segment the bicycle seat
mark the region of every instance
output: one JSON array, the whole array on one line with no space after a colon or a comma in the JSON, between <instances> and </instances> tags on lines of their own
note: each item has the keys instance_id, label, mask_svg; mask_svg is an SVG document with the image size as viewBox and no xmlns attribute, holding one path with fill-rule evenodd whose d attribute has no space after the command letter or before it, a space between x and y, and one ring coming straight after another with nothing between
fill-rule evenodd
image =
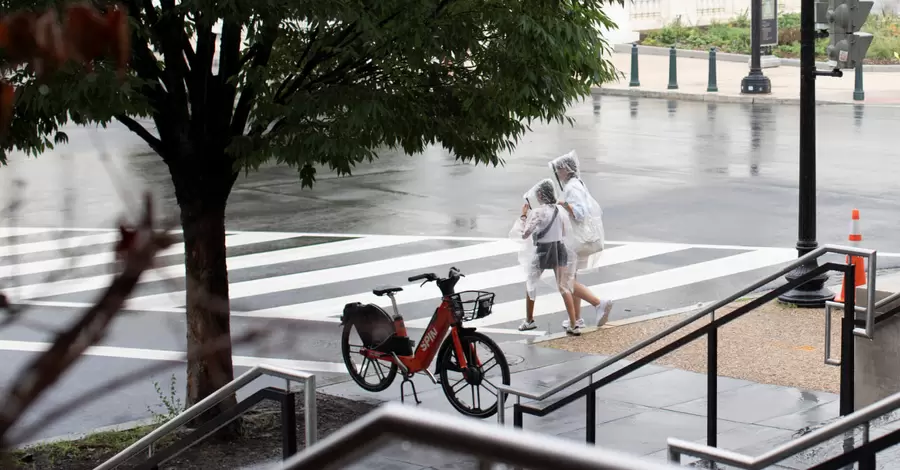
<instances>
[{"instance_id":1,"label":"bicycle seat","mask_svg":"<svg viewBox=\"0 0 900 470\"><path fill-rule=\"evenodd\" d=\"M373 294L377 296L382 296L386 294L395 292L399 292L403 290L401 287L393 286L385 286L378 288L372 290Z\"/></svg>"}]
</instances>

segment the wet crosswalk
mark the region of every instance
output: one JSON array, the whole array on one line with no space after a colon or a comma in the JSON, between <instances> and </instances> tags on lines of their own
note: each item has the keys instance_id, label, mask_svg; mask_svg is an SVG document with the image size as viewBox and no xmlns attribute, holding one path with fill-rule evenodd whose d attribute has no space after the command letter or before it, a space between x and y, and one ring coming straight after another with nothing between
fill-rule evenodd
<instances>
[{"instance_id":1,"label":"wet crosswalk","mask_svg":"<svg viewBox=\"0 0 900 470\"><path fill-rule=\"evenodd\" d=\"M232 314L236 317L335 323L346 302L371 302L389 309L391 300L371 294L374 287L393 285L404 288L395 298L410 328L425 328L441 296L435 284L408 283L407 278L427 271L444 277L452 265L465 273L456 290L486 290L496 293L493 314L470 324L500 333L520 334L514 329L524 313L524 274L517 260L518 245L512 240L483 238L233 231L226 236ZM602 270L578 278L601 298L617 299L613 320L719 299L797 257L793 249L644 242L610 242L602 255ZM112 247L117 235L115 231L78 229L0 228L0 287L12 301L59 307L83 307L99 296L111 278ZM183 244L178 244L160 254L156 269L146 273L127 306L128 310L176 313L184 310ZM546 325L562 319L563 301L548 286L540 291L535 313ZM527 334L544 334L542 329Z\"/></svg>"}]
</instances>

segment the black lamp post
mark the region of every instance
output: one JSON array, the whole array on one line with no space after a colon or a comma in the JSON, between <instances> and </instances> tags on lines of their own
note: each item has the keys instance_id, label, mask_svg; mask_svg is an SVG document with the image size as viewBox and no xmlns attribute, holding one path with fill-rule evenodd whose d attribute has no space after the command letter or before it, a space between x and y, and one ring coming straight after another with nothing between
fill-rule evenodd
<instances>
[{"instance_id":1,"label":"black lamp post","mask_svg":"<svg viewBox=\"0 0 900 470\"><path fill-rule=\"evenodd\" d=\"M751 0L751 62L749 74L741 80L741 93L750 94L767 94L771 93L771 83L768 77L763 74L761 64L761 32L762 0Z\"/></svg>"},{"instance_id":2,"label":"black lamp post","mask_svg":"<svg viewBox=\"0 0 900 470\"><path fill-rule=\"evenodd\" d=\"M840 76L840 72L817 72L815 66L815 41L816 37L814 12L815 0L801 0L801 63L800 102L799 221L798 240L796 246L799 255L802 256L817 248L816 233L816 145L815 112L815 81L817 75ZM829 276L822 274L780 296L779 300L802 307L824 307L826 301L832 300L836 295L823 286ZM792 281L815 269L818 265L816 259L802 265L785 276L788 281Z\"/></svg>"}]
</instances>

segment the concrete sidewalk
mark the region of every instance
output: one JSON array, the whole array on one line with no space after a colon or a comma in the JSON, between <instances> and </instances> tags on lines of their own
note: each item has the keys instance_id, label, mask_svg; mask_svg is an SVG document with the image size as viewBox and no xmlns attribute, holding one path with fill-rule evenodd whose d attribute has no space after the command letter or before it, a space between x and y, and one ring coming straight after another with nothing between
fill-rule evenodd
<instances>
[{"instance_id":1,"label":"concrete sidewalk","mask_svg":"<svg viewBox=\"0 0 900 470\"><path fill-rule=\"evenodd\" d=\"M763 69L763 73L770 79L773 93L766 95L741 95L740 90L741 80L749 73L748 63L720 60L716 61L718 92L707 92L709 65L708 59L677 57L676 63L678 90L667 90L669 71L669 56L644 53L638 56L640 87L630 87L631 54L617 51L610 58L619 73L623 75L618 82L611 82L594 89L593 94L617 96L634 96L688 100L743 103L762 102L781 104L799 104L800 67L784 65ZM816 97L819 104L856 104L900 106L900 73L884 71L866 71L863 76L865 99L861 101L853 101L854 79L855 71L846 69L842 78L818 77L816 81Z\"/></svg>"},{"instance_id":2,"label":"concrete sidewalk","mask_svg":"<svg viewBox=\"0 0 900 470\"><path fill-rule=\"evenodd\" d=\"M598 391L596 445L659 461L665 461L668 437L706 442L706 375L657 365L649 365ZM838 417L838 396L834 394L758 383L725 377L718 377L718 441L720 447L755 456L795 438L796 434ZM606 356L578 353L518 343L503 343L502 347L511 364L511 381L517 388L532 389L548 388L605 360ZM352 468L382 469L475 468L473 458L396 443L357 463ZM524 428L572 439L584 445L586 403L583 398L544 418L524 416ZM376 393L365 392L351 381L321 387L322 393L377 403L399 400L399 378L387 391ZM455 414L439 386L432 384L427 378L416 376L415 381L424 408ZM807 468L809 461L791 460L780 463L779 468ZM512 399L507 404L507 426L512 426ZM573 391L588 384L585 380L571 387ZM617 369L629 363L624 361L611 369ZM415 406L411 399L407 399L407 406ZM494 416L486 422L497 423ZM828 457L819 454L816 460ZM694 461L687 457L682 463Z\"/></svg>"}]
</instances>

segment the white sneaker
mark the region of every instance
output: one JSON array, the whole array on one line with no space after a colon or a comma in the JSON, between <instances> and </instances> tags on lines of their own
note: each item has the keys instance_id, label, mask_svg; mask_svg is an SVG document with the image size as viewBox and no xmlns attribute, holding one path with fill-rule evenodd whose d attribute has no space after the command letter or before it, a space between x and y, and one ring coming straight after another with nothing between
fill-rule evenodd
<instances>
[{"instance_id":1,"label":"white sneaker","mask_svg":"<svg viewBox=\"0 0 900 470\"><path fill-rule=\"evenodd\" d=\"M566 330L566 334L569 335L576 336L580 336L581 334L581 330L576 323L576 327L572 328L567 327Z\"/></svg>"},{"instance_id":2,"label":"white sneaker","mask_svg":"<svg viewBox=\"0 0 900 470\"><path fill-rule=\"evenodd\" d=\"M518 328L519 331L523 331L532 330L536 328L536 324L534 321L528 322L526 319Z\"/></svg>"},{"instance_id":3,"label":"white sneaker","mask_svg":"<svg viewBox=\"0 0 900 470\"><path fill-rule=\"evenodd\" d=\"M585 323L583 319L584 318L579 318L576 322L576 327L580 328L584 328L586 324ZM568 328L570 324L568 319L567 319L562 322L563 329L564 328Z\"/></svg>"},{"instance_id":4,"label":"white sneaker","mask_svg":"<svg viewBox=\"0 0 900 470\"><path fill-rule=\"evenodd\" d=\"M608 321L609 315L613 306L613 301L609 300L603 300L596 308L596 314L597 312L596 321L596 326L601 327Z\"/></svg>"}]
</instances>

